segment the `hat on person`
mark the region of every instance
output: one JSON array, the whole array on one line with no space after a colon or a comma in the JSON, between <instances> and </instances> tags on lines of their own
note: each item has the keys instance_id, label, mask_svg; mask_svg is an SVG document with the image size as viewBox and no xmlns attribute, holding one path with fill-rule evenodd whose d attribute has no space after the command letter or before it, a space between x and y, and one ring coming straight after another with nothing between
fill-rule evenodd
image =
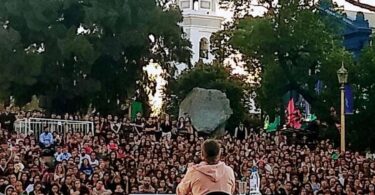
<instances>
[{"instance_id":1,"label":"hat on person","mask_svg":"<svg viewBox=\"0 0 375 195\"><path fill-rule=\"evenodd\" d=\"M6 186L4 193L5 191L6 193L8 189L13 188L11 189L15 190L15 187L13 185L10 185Z\"/></svg>"}]
</instances>

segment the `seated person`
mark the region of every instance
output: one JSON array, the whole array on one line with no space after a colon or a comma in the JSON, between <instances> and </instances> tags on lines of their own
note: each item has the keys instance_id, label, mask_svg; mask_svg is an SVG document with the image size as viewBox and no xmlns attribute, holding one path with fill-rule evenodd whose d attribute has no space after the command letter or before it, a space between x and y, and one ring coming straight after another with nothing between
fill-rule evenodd
<instances>
[{"instance_id":1,"label":"seated person","mask_svg":"<svg viewBox=\"0 0 375 195\"><path fill-rule=\"evenodd\" d=\"M49 129L46 125L44 128L44 132L40 134L39 139L39 144L42 149L52 149L54 146L54 139L52 133L49 132Z\"/></svg>"}]
</instances>

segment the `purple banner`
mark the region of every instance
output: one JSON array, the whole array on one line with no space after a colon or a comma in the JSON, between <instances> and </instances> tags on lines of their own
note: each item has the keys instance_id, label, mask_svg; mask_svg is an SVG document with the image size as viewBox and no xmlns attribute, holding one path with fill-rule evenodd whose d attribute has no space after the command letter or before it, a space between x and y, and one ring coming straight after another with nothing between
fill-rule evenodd
<instances>
[{"instance_id":1,"label":"purple banner","mask_svg":"<svg viewBox=\"0 0 375 195\"><path fill-rule=\"evenodd\" d=\"M345 87L345 114L349 115L354 113L354 105L353 107L354 102L352 90L351 86L348 84L346 84Z\"/></svg>"}]
</instances>

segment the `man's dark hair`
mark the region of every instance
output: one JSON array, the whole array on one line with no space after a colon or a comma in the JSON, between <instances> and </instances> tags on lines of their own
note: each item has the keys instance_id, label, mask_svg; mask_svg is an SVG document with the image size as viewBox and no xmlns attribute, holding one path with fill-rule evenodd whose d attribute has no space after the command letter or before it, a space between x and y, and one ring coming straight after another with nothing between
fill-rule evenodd
<instances>
[{"instance_id":1,"label":"man's dark hair","mask_svg":"<svg viewBox=\"0 0 375 195\"><path fill-rule=\"evenodd\" d=\"M202 155L209 165L210 164L216 164L219 156L220 154L220 145L216 140L210 139L208 140L206 140L202 145Z\"/></svg>"}]
</instances>

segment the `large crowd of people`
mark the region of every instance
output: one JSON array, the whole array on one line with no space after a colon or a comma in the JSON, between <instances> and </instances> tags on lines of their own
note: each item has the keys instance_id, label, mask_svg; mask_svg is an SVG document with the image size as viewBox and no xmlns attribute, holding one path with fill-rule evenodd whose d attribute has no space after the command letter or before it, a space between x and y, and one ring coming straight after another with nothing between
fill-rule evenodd
<instances>
[{"instance_id":1,"label":"large crowd of people","mask_svg":"<svg viewBox=\"0 0 375 195\"><path fill-rule=\"evenodd\" d=\"M48 117L40 112L19 112L15 115L6 111L0 114L0 140L1 144L0 153L0 194L13 195L29 194L34 195L46 195L69 194L73 195L140 194L174 194L177 186L186 172L189 163L198 164L201 160L200 155L201 145L206 138L195 131L189 118L174 118L166 114L159 117L152 117L144 119L140 113L133 122L127 116L71 115L67 114L63 116L52 115L48 118L93 121L95 132L91 134L86 134L70 129L64 134L55 133L46 125L43 132L39 135L30 134L21 134L13 129L12 124L16 119L31 117ZM337 194L355 195L366 194L375 195L375 161L367 159L359 153L348 151L340 154L329 140L321 140L316 147L296 144L279 131L271 134L248 128L240 124L236 131L233 135L229 133L220 138L221 148L221 160L233 168L237 181L249 182L250 170L255 164L258 168L260 177L260 191L266 195L282 194L293 195L305 195L316 194L320 195Z\"/></svg>"}]
</instances>

